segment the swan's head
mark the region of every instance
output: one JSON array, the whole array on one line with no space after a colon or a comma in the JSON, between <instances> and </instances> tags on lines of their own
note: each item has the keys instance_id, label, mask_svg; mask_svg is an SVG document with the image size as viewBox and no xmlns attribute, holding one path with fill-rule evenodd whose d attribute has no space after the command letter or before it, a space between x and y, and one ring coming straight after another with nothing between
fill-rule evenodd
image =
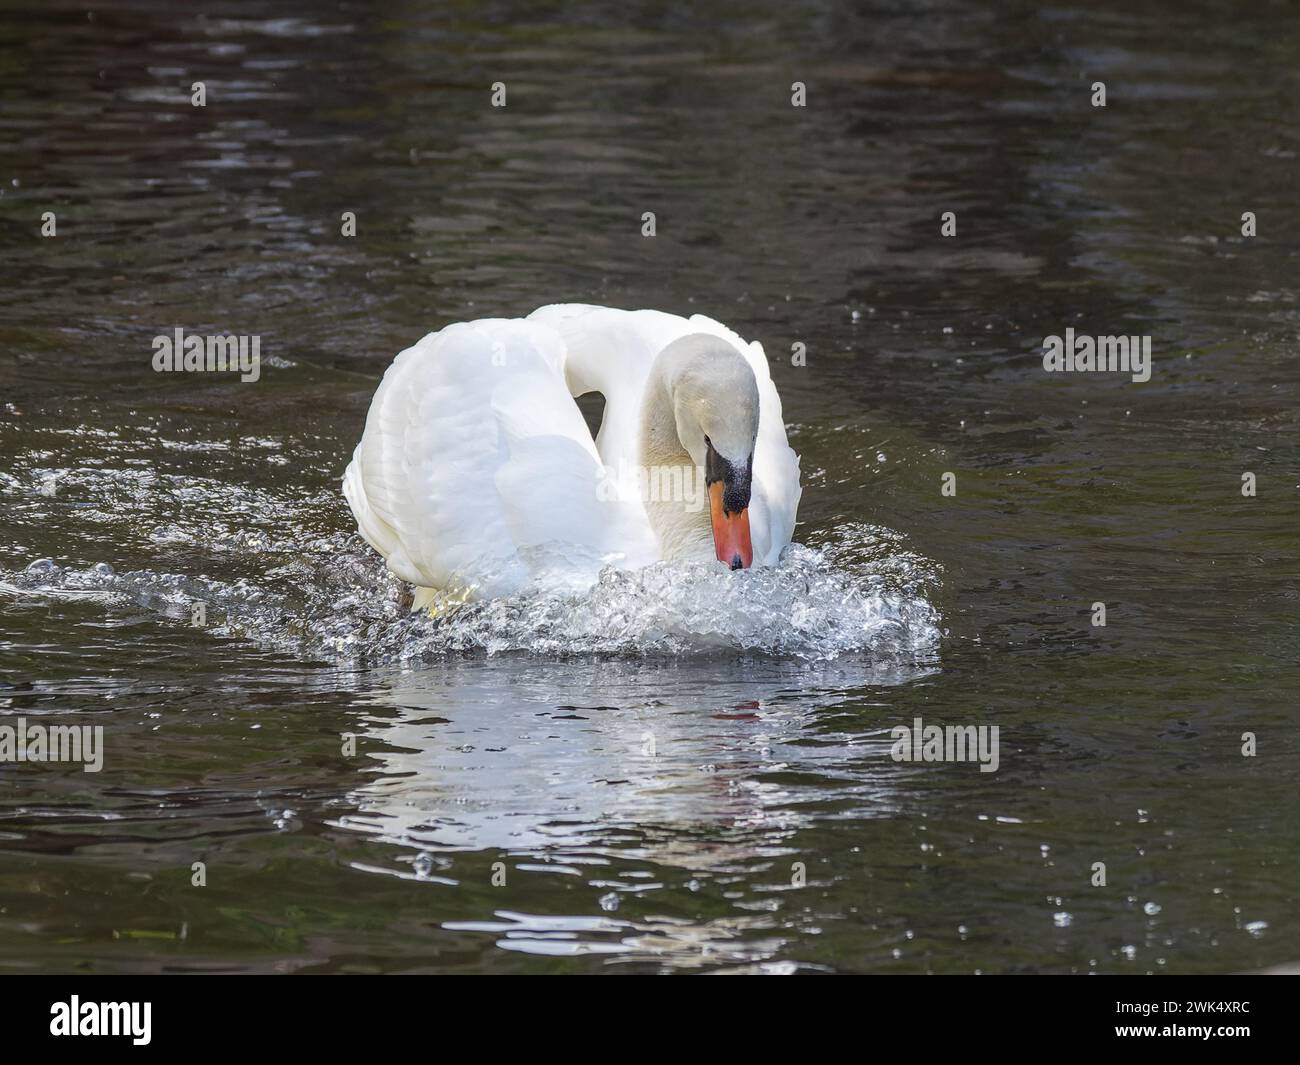
<instances>
[{"instance_id":1,"label":"swan's head","mask_svg":"<svg viewBox=\"0 0 1300 1065\"><path fill-rule=\"evenodd\" d=\"M747 360L727 340L707 334L694 334L676 340L663 351L673 366L671 393L678 438L697 468L704 469L716 557L734 569L750 567L753 559L748 513L751 497L752 464L759 420L759 396L756 380Z\"/></svg>"}]
</instances>

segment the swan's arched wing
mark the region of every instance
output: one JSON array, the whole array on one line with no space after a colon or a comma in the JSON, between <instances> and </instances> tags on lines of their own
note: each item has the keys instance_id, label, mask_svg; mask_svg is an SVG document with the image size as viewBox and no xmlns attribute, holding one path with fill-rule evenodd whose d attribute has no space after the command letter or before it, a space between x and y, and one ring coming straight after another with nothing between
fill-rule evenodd
<instances>
[{"instance_id":1,"label":"swan's arched wing","mask_svg":"<svg viewBox=\"0 0 1300 1065\"><path fill-rule=\"evenodd\" d=\"M564 379L565 345L553 328L522 320L490 319L450 326L398 354L373 399L363 436L344 477L344 491L365 539L386 557L391 571L422 588L468 588L484 598L513 592L544 570L550 578L567 573L590 581L603 562L640 566L654 559L654 540L638 502L613 499L602 488L603 467Z\"/></svg>"}]
</instances>

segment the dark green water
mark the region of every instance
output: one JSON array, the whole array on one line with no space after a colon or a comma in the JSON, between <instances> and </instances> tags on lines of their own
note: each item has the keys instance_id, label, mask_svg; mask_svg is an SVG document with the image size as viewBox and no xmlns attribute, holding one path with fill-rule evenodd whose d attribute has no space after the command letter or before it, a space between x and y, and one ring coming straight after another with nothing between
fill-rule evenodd
<instances>
[{"instance_id":1,"label":"dark green water","mask_svg":"<svg viewBox=\"0 0 1300 1065\"><path fill-rule=\"evenodd\" d=\"M589 971L1188 972L1259 969L1300 960L1300 743L1292 723L1300 674L1297 391L1300 15L1270 3L980 4L724 4L707 15L658 4L629 20L617 4L205 4L117 3L105 8L14 0L0 24L0 720L104 726L103 772L66 764L0 765L0 967L27 971ZM849 582L876 578L905 610L904 636L843 651L814 631L800 655L621 647L615 655L559 655L570 628L526 615L483 620L468 650L436 650L401 617L337 490L379 375L396 351L451 320L518 313L561 299L712 315L766 346L805 479L797 541L826 553ZM153 373L151 340L176 329L261 336L262 379ZM1152 336L1152 379L1043 372L1041 343L1065 330ZM1000 727L1001 767L893 762L889 729L913 721ZM190 600L209 603L209 627L189 625ZM794 80L808 83L808 107L789 106ZM958 236L940 237L941 212L957 212ZM641 237L641 212L657 212L658 236ZM341 212L356 212L357 237L339 235ZM508 107L489 106L494 81L507 83ZM192 82L206 82L207 107L190 106ZM1090 106L1092 82L1106 82L1107 107ZM943 637L921 624L927 601Z\"/></svg>"}]
</instances>

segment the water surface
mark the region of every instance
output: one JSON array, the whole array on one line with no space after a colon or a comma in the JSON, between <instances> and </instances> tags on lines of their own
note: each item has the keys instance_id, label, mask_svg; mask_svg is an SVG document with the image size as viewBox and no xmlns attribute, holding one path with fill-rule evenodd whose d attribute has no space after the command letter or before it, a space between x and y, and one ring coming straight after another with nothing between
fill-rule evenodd
<instances>
[{"instance_id":1,"label":"water surface","mask_svg":"<svg viewBox=\"0 0 1300 1065\"><path fill-rule=\"evenodd\" d=\"M200 13L150 0L99 8L18 0L0 15L0 715L106 728L105 766L0 766L0 963L7 971L589 971L1198 972L1263 968L1299 959L1300 773L1291 705L1300 675L1297 622L1297 84L1295 13L1272 3L924 4L648 6L630 20L617 4L220 4ZM565 300L708 314L766 346L805 479L797 552L783 573L718 587L702 576L629 579L573 600L505 604L442 628L401 614L398 591L355 534L338 485L379 376L394 353L442 324ZM1153 378L1044 374L1040 342L1066 329L1153 336ZM153 373L151 340L176 329L261 336L262 379ZM1000 727L1000 769L894 762L889 730L915 720ZM941 212L957 212L958 236L939 236ZM791 82L807 83L808 107L790 107ZM1107 83L1108 107L1090 106L1092 82ZM507 84L508 107L489 107L494 81ZM39 237L45 210L56 212L58 237Z\"/></svg>"}]
</instances>

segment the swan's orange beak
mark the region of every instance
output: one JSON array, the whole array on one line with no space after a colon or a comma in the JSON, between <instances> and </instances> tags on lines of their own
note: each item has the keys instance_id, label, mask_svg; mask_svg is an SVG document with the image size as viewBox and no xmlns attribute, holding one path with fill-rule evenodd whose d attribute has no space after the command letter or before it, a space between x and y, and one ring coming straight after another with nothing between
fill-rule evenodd
<instances>
[{"instance_id":1,"label":"swan's orange beak","mask_svg":"<svg viewBox=\"0 0 1300 1065\"><path fill-rule=\"evenodd\" d=\"M725 486L722 481L716 481L708 487L713 534L717 559L727 564L733 570L752 566L753 556L747 507L728 513L724 501Z\"/></svg>"}]
</instances>

